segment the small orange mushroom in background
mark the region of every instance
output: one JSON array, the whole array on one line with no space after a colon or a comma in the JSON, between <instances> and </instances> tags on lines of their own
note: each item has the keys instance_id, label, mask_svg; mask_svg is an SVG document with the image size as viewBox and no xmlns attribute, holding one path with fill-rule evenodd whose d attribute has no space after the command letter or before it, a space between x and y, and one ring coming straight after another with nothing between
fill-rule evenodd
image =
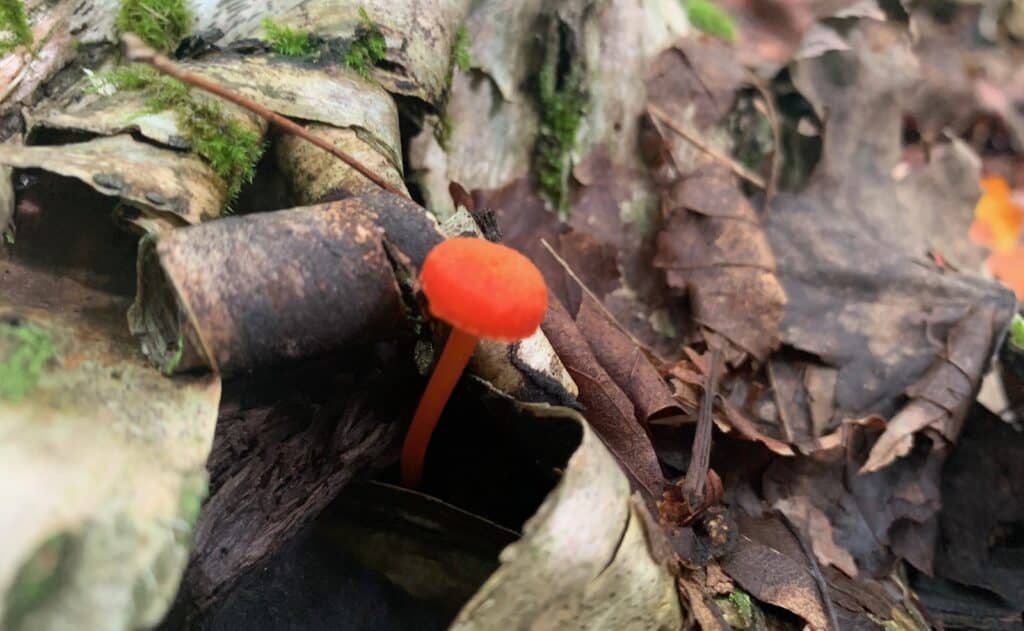
<instances>
[{"instance_id":1,"label":"small orange mushroom in background","mask_svg":"<svg viewBox=\"0 0 1024 631\"><path fill-rule=\"evenodd\" d=\"M992 252L985 262L987 269L998 279L1016 293L1018 300L1024 301L1024 247L1019 242L1021 232L1024 227L1024 209L1014 201L1013 192L1008 184L1002 177L991 176L980 179L983 194L977 203L975 210L975 218L969 233L971 240L990 249Z\"/></svg>"},{"instance_id":2,"label":"small orange mushroom in background","mask_svg":"<svg viewBox=\"0 0 1024 631\"><path fill-rule=\"evenodd\" d=\"M970 237L974 242L987 247L997 252L1007 252L1013 250L1017 243L1024 220L1024 210L1014 202L1011 189L1003 178L997 176L981 177L982 196L978 200L975 210L975 218L970 228Z\"/></svg>"},{"instance_id":3,"label":"small orange mushroom in background","mask_svg":"<svg viewBox=\"0 0 1024 631\"><path fill-rule=\"evenodd\" d=\"M1014 291L1019 302L1024 302L1024 247L1018 246L1017 248L1008 252L997 252L990 255L986 261L986 265L991 273L1005 285Z\"/></svg>"},{"instance_id":4,"label":"small orange mushroom in background","mask_svg":"<svg viewBox=\"0 0 1024 631\"><path fill-rule=\"evenodd\" d=\"M529 259L509 247L476 238L456 237L445 241L433 248L424 260L419 280L427 299L431 315L452 325L452 330L415 412L402 449L401 468L403 483L410 488L420 485L426 451L440 415L480 338L506 342L516 341L532 335L540 325L547 307L547 289L541 273Z\"/></svg>"}]
</instances>

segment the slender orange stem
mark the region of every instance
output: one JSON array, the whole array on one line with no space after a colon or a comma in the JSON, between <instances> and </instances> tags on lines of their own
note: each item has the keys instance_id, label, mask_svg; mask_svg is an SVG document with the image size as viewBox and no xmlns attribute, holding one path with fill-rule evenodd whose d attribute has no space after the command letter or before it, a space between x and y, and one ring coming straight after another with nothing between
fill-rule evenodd
<instances>
[{"instance_id":1,"label":"slender orange stem","mask_svg":"<svg viewBox=\"0 0 1024 631\"><path fill-rule=\"evenodd\" d=\"M417 407L404 442L401 458L401 470L403 482L407 487L414 488L420 486L426 451L440 415L465 367L473 353L478 341L477 337L457 328L453 328Z\"/></svg>"}]
</instances>

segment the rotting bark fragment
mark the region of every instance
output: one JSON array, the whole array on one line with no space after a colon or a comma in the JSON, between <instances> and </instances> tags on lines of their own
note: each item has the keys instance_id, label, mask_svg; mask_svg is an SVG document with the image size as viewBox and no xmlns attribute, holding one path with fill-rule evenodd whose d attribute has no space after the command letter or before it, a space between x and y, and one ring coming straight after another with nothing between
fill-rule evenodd
<instances>
[{"instance_id":1,"label":"rotting bark fragment","mask_svg":"<svg viewBox=\"0 0 1024 631\"><path fill-rule=\"evenodd\" d=\"M209 460L210 494L196 525L191 556L172 615L173 620L187 621L226 594L240 577L265 560L312 519L356 476L393 462L401 432L401 405L395 384L372 380L360 383L334 378L330 368L314 365L301 370L301 377L272 378L267 373L250 381L240 380L230 384L222 408ZM279 399L274 403L245 407L247 399ZM362 360L354 360L358 371L367 370Z\"/></svg>"},{"instance_id":2,"label":"rotting bark fragment","mask_svg":"<svg viewBox=\"0 0 1024 631\"><path fill-rule=\"evenodd\" d=\"M383 231L364 214L346 213L337 204L239 217L180 230L146 240L140 246L138 296L128 315L133 334L140 336L143 350L164 372L178 372L208 366L225 373L336 350L357 341L365 343L390 333L404 312L400 290L383 245Z\"/></svg>"},{"instance_id":3,"label":"rotting bark fragment","mask_svg":"<svg viewBox=\"0 0 1024 631\"><path fill-rule=\"evenodd\" d=\"M190 224L217 217L221 214L226 197L225 184L203 160L193 155L184 154L142 143L125 134L58 146L6 146L0 153L0 164L17 168L37 168L78 179L104 195L120 198L138 207L147 214L173 225ZM164 202L158 205L152 201L153 192Z\"/></svg>"}]
</instances>

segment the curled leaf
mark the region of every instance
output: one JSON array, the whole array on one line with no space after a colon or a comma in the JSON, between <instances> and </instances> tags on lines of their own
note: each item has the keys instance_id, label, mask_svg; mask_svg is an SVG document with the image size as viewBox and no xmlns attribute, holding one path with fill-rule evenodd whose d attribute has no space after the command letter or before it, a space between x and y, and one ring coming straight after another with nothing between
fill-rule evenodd
<instances>
[{"instance_id":1,"label":"curled leaf","mask_svg":"<svg viewBox=\"0 0 1024 631\"><path fill-rule=\"evenodd\" d=\"M38 168L80 180L104 195L122 198L152 216L174 225L195 223L220 216L227 196L226 185L206 162L196 156L159 148L133 139L126 134L59 146L7 146L0 154L0 164L20 168Z\"/></svg>"},{"instance_id":2,"label":"curled leaf","mask_svg":"<svg viewBox=\"0 0 1024 631\"><path fill-rule=\"evenodd\" d=\"M582 424L582 442L567 464L564 477L525 526L523 538L501 552L501 566L462 609L451 628L458 630L488 629L511 626L518 628L629 628L666 630L678 628L683 623L674 580L663 560L655 557L650 543L649 520L641 514L647 508L630 496L629 485L615 460L580 415L568 409L530 404L526 409L539 416L563 417Z\"/></svg>"}]
</instances>

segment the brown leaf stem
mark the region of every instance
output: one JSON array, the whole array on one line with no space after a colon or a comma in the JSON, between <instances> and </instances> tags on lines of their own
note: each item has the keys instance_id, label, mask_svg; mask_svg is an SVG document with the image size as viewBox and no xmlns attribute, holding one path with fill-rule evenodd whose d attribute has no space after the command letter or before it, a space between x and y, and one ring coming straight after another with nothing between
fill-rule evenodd
<instances>
[{"instance_id":1,"label":"brown leaf stem","mask_svg":"<svg viewBox=\"0 0 1024 631\"><path fill-rule=\"evenodd\" d=\"M408 194L391 184L353 157L318 136L311 134L295 122L244 96L230 90L210 79L188 71L147 45L138 37L130 33L125 33L122 38L126 58L131 61L149 64L159 71L192 86L215 95L250 111L289 133L304 139L341 160L378 186L397 195L408 198Z\"/></svg>"}]
</instances>

